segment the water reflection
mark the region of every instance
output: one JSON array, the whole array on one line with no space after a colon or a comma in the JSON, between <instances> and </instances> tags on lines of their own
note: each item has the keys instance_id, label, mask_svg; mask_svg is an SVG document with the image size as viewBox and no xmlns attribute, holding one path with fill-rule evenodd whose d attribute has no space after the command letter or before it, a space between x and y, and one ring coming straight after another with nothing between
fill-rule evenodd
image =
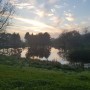
<instances>
[{"instance_id":1,"label":"water reflection","mask_svg":"<svg viewBox=\"0 0 90 90\"><path fill-rule=\"evenodd\" d=\"M19 58L22 57L22 58L26 58L31 59L29 58L35 59L46 60L53 61L57 61L61 63L62 64L64 64L69 63L64 59L66 58L63 58L59 53L58 55L59 51L60 50L53 48L48 47L40 48L33 48L25 47L27 48L22 49L24 48L12 48L0 49L0 55L4 55L11 56Z\"/></svg>"},{"instance_id":2,"label":"water reflection","mask_svg":"<svg viewBox=\"0 0 90 90\"><path fill-rule=\"evenodd\" d=\"M2 48L4 49L0 49L0 55L4 55L11 56L19 58L21 57L22 49L23 48Z\"/></svg>"},{"instance_id":3,"label":"water reflection","mask_svg":"<svg viewBox=\"0 0 90 90\"><path fill-rule=\"evenodd\" d=\"M59 53L59 50L54 48L50 48L45 50L45 49L42 49L42 50L41 49L35 50L35 51L37 51L37 54L34 52L34 49L33 51L32 54L34 54L35 53L36 55L34 55L34 57L32 55L30 55L30 48L28 49L28 48L23 49L22 53L21 53L21 57L26 57L26 54L29 54L29 59L30 57L35 59L40 59L41 60L57 61L60 62L61 64L65 64L68 63L62 56L60 56L58 53ZM47 55L45 56L45 52L48 52L48 53L46 53ZM39 54L42 54L39 56ZM44 52L44 51L46 51ZM47 57L46 57L47 56Z\"/></svg>"},{"instance_id":4,"label":"water reflection","mask_svg":"<svg viewBox=\"0 0 90 90\"><path fill-rule=\"evenodd\" d=\"M29 48L28 49L26 54L26 58L33 58L34 59L36 57L41 58L45 57L47 60L48 58L49 57L51 48L49 47L31 47Z\"/></svg>"}]
</instances>

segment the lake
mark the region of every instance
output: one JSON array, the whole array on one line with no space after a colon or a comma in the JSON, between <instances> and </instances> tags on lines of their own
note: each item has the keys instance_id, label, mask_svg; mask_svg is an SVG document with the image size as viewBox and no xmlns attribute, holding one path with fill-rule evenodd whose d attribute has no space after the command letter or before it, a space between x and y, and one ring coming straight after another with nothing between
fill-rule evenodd
<instances>
[{"instance_id":1,"label":"lake","mask_svg":"<svg viewBox=\"0 0 90 90\"><path fill-rule=\"evenodd\" d=\"M35 57L37 59L44 60L53 61L57 61L61 63L62 64L67 64L69 62L67 61L58 54L59 52L59 50L54 48L51 48L49 57L46 59L44 56L43 58ZM26 57L26 54L28 50L28 48L25 48L22 50L21 57Z\"/></svg>"},{"instance_id":2,"label":"lake","mask_svg":"<svg viewBox=\"0 0 90 90\"><path fill-rule=\"evenodd\" d=\"M26 58L28 55L29 58L33 58L34 56L34 59L46 60L51 61L57 61L61 63L62 64L67 64L68 63L67 59L66 61L64 57L63 59L60 54L59 56L59 50L52 47L53 48L38 48L38 50L35 46L35 48L31 48L25 47L27 48L9 48L5 49L4 47L4 49L0 49L0 54L7 55L8 56L12 56Z\"/></svg>"}]
</instances>

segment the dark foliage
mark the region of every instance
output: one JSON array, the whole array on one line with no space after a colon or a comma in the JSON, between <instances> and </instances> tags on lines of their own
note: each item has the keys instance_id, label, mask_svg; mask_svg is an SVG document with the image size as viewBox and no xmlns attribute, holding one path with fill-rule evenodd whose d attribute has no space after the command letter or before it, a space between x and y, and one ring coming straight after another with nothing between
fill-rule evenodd
<instances>
[{"instance_id":1,"label":"dark foliage","mask_svg":"<svg viewBox=\"0 0 90 90\"><path fill-rule=\"evenodd\" d=\"M0 48L16 48L21 47L22 44L21 39L19 34L13 33L14 34L6 33L0 33Z\"/></svg>"},{"instance_id":2,"label":"dark foliage","mask_svg":"<svg viewBox=\"0 0 90 90\"><path fill-rule=\"evenodd\" d=\"M67 60L71 62L72 63L79 64L90 63L90 33L89 32L87 33L81 34L77 31L73 30L75 31L66 32L62 32L64 33L60 34L59 38L53 40L53 42L55 42L56 42L57 45L55 45L55 43L54 43L54 45L57 49L58 47L61 51L61 54L63 51L63 56L67 58Z\"/></svg>"},{"instance_id":3,"label":"dark foliage","mask_svg":"<svg viewBox=\"0 0 90 90\"><path fill-rule=\"evenodd\" d=\"M27 46L32 47L43 47L50 46L50 35L47 33L42 34L44 33L40 33L36 35L30 34L27 32L25 35L25 40L27 44Z\"/></svg>"}]
</instances>

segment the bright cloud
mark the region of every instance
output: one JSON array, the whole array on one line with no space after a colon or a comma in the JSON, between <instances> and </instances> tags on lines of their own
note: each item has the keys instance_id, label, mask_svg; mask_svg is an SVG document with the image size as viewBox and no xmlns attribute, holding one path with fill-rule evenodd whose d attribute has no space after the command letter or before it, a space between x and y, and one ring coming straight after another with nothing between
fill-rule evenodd
<instances>
[{"instance_id":1,"label":"bright cloud","mask_svg":"<svg viewBox=\"0 0 90 90\"><path fill-rule=\"evenodd\" d=\"M59 0L48 0L49 2L49 3L53 4L57 2Z\"/></svg>"},{"instance_id":2,"label":"bright cloud","mask_svg":"<svg viewBox=\"0 0 90 90\"><path fill-rule=\"evenodd\" d=\"M42 18L43 16L43 18L49 16L49 17L55 15L53 13L49 13L49 12L43 9L39 10L41 9L37 9L35 13L37 15Z\"/></svg>"},{"instance_id":3,"label":"bright cloud","mask_svg":"<svg viewBox=\"0 0 90 90\"><path fill-rule=\"evenodd\" d=\"M71 22L75 20L75 19L72 13L68 12L70 13L64 12L65 14L65 19Z\"/></svg>"},{"instance_id":4,"label":"bright cloud","mask_svg":"<svg viewBox=\"0 0 90 90\"><path fill-rule=\"evenodd\" d=\"M66 17L66 20L71 21L71 22L75 20L74 17L68 16L70 17Z\"/></svg>"},{"instance_id":5,"label":"bright cloud","mask_svg":"<svg viewBox=\"0 0 90 90\"><path fill-rule=\"evenodd\" d=\"M55 27L48 25L39 21L34 20L30 19L27 19L19 17L13 17L16 19L20 21L23 21L24 23L28 23L28 24L42 28L43 28L56 29Z\"/></svg>"},{"instance_id":6,"label":"bright cloud","mask_svg":"<svg viewBox=\"0 0 90 90\"><path fill-rule=\"evenodd\" d=\"M30 9L34 8L34 6L28 3L23 3L19 4L15 4L16 7L20 9L27 8L25 9Z\"/></svg>"},{"instance_id":7,"label":"bright cloud","mask_svg":"<svg viewBox=\"0 0 90 90\"><path fill-rule=\"evenodd\" d=\"M52 21L52 25L56 27L60 25L62 22L63 24L63 19L59 18L61 17L56 16L52 16L50 20Z\"/></svg>"}]
</instances>

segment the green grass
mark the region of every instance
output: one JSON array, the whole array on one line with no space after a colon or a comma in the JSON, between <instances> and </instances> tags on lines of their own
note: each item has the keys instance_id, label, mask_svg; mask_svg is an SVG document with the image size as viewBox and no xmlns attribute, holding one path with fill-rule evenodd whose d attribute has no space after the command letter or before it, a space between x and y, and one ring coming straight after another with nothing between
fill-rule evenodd
<instances>
[{"instance_id":1,"label":"green grass","mask_svg":"<svg viewBox=\"0 0 90 90\"><path fill-rule=\"evenodd\" d=\"M88 71L84 71L79 73L75 72L71 72L67 71L68 72L60 71L50 70L37 68L31 67L28 68L24 67L23 68L12 66L4 65L0 65L0 90L90 90L90 72Z\"/></svg>"},{"instance_id":2,"label":"green grass","mask_svg":"<svg viewBox=\"0 0 90 90\"><path fill-rule=\"evenodd\" d=\"M14 66L27 67L27 66L30 67L28 66L33 67L40 68L53 69L60 69L61 68L61 64L59 62L53 61L49 61L43 60L45 61L41 60L43 61L36 59L33 60L33 59L19 58L11 56L5 56L1 55L0 58L0 64Z\"/></svg>"},{"instance_id":3,"label":"green grass","mask_svg":"<svg viewBox=\"0 0 90 90\"><path fill-rule=\"evenodd\" d=\"M0 90L90 90L90 71L86 71L78 70L71 69L66 66L64 66L61 69L62 65L57 62L52 62L36 60L30 60L30 62L29 62L25 59L17 58L6 56L0 56ZM30 67L27 66L28 62L30 66Z\"/></svg>"}]
</instances>

